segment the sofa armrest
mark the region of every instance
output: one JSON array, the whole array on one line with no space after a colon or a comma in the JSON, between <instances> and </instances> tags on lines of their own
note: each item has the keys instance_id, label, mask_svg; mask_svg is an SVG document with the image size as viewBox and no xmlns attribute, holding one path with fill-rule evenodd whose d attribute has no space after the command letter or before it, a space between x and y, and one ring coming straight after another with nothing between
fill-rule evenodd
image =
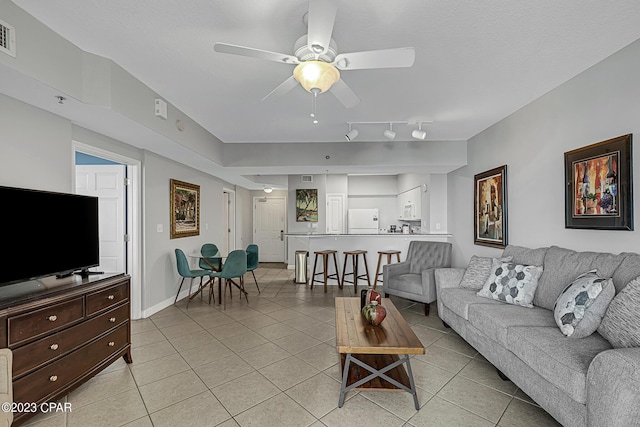
<instances>
[{"instance_id":1,"label":"sofa armrest","mask_svg":"<svg viewBox=\"0 0 640 427\"><path fill-rule=\"evenodd\" d=\"M437 268L435 271L435 278L436 284L438 289L450 288L454 288L459 287L466 269L462 268Z\"/></svg>"},{"instance_id":2,"label":"sofa armrest","mask_svg":"<svg viewBox=\"0 0 640 427\"><path fill-rule=\"evenodd\" d=\"M587 417L588 425L592 427L605 425L613 427L634 426L640 425L640 348L624 348L604 351L596 356L590 364L587 375Z\"/></svg>"},{"instance_id":3,"label":"sofa armrest","mask_svg":"<svg viewBox=\"0 0 640 427\"><path fill-rule=\"evenodd\" d=\"M391 278L402 274L406 274L410 272L410 262L406 261L403 262L385 265L383 267L383 284L385 291L390 288Z\"/></svg>"}]
</instances>

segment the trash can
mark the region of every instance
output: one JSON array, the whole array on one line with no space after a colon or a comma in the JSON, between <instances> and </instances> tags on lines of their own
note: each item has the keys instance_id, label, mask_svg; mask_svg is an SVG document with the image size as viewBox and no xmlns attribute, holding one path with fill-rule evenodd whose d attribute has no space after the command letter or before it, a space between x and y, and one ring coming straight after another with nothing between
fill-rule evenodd
<instances>
[{"instance_id":1,"label":"trash can","mask_svg":"<svg viewBox=\"0 0 640 427\"><path fill-rule=\"evenodd\" d=\"M299 250L295 252L295 274L294 283L298 284L307 283L308 281L308 272L307 261L309 252L304 250Z\"/></svg>"}]
</instances>

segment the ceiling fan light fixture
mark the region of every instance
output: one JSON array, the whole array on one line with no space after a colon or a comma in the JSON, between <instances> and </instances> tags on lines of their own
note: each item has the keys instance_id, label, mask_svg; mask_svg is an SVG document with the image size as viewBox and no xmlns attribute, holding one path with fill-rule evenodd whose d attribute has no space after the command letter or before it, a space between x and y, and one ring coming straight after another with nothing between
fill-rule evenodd
<instances>
[{"instance_id":1,"label":"ceiling fan light fixture","mask_svg":"<svg viewBox=\"0 0 640 427\"><path fill-rule=\"evenodd\" d=\"M311 93L313 89L318 89L322 93L326 92L334 84L340 79L340 74L337 68L335 68L332 64L322 61L313 60L300 63L294 68L293 75L295 79L299 82L304 89Z\"/></svg>"}]
</instances>

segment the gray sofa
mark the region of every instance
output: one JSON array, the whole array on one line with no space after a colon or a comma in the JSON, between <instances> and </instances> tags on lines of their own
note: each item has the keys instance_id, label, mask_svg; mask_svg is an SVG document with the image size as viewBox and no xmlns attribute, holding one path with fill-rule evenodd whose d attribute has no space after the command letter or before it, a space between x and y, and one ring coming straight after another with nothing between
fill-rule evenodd
<instances>
[{"instance_id":1,"label":"gray sofa","mask_svg":"<svg viewBox=\"0 0 640 427\"><path fill-rule=\"evenodd\" d=\"M383 280L385 296L394 295L424 304L424 314L428 316L430 303L436 300L436 289L434 272L436 268L451 267L451 252L452 244L446 242L410 241L405 261L398 263L383 266Z\"/></svg>"},{"instance_id":2,"label":"gray sofa","mask_svg":"<svg viewBox=\"0 0 640 427\"><path fill-rule=\"evenodd\" d=\"M457 268L435 270L438 312L441 319L560 423L566 426L589 426L593 427L614 426L640 426L640 348L625 348L613 349L611 344L597 332L584 338L569 338L563 335L553 317L553 306L560 293L580 274L595 268L602 277L612 277L617 294L631 281L640 276L640 255L631 253L613 254L589 252L577 252L557 247L530 249L509 245L503 252L503 257L512 256L514 263L543 266L533 301L534 308L527 308L477 296L477 290L460 287L465 270Z\"/></svg>"}]
</instances>

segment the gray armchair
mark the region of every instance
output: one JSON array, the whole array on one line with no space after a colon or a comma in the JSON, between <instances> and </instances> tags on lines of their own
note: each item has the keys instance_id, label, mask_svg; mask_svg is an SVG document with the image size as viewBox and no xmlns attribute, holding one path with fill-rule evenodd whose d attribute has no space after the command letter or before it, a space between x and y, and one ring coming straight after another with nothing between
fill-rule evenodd
<instances>
[{"instance_id":1,"label":"gray armchair","mask_svg":"<svg viewBox=\"0 0 640 427\"><path fill-rule=\"evenodd\" d=\"M423 303L426 317L429 313L429 303L436 301L436 292L434 272L436 268L451 267L451 243L419 241L411 241L405 261L400 263L385 265L383 269L383 285L385 296L392 295Z\"/></svg>"}]
</instances>

